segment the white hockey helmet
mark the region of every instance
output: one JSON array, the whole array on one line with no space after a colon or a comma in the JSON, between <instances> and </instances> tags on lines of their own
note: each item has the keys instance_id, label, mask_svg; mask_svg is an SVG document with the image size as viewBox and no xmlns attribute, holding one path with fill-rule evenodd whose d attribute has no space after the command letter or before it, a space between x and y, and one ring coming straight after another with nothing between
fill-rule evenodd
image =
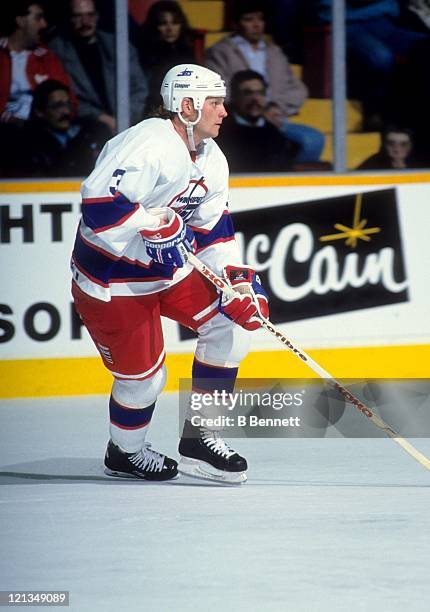
<instances>
[{"instance_id":1,"label":"white hockey helmet","mask_svg":"<svg viewBox=\"0 0 430 612\"><path fill-rule=\"evenodd\" d=\"M207 97L226 97L226 89L225 84L220 75L213 71L201 66L193 64L182 64L174 67L167 72L163 80L160 92L163 99L163 104L166 109L173 112L181 113L181 105L184 98L192 98L196 110L201 110Z\"/></svg>"}]
</instances>

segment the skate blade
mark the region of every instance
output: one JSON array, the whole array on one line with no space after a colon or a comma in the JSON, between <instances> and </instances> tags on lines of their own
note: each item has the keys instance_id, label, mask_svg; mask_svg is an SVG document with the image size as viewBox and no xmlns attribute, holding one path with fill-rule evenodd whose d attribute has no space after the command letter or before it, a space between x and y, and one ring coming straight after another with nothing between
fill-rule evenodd
<instances>
[{"instance_id":1,"label":"skate blade","mask_svg":"<svg viewBox=\"0 0 430 612\"><path fill-rule=\"evenodd\" d=\"M169 480L174 480L179 478L179 474L177 474L171 478L158 480L152 480L144 478L125 472L115 471L105 467L104 472L107 476L117 478L130 479L148 483L163 483L171 481Z\"/></svg>"},{"instance_id":2,"label":"skate blade","mask_svg":"<svg viewBox=\"0 0 430 612\"><path fill-rule=\"evenodd\" d=\"M178 466L178 471L182 474L193 477L228 484L243 484L247 479L245 472L228 472L214 468L214 467L207 463L199 460L186 457L181 457Z\"/></svg>"},{"instance_id":3,"label":"skate blade","mask_svg":"<svg viewBox=\"0 0 430 612\"><path fill-rule=\"evenodd\" d=\"M139 479L139 477L133 475L133 474L122 472L112 470L108 468L105 468L104 471L105 474L112 477L130 479L134 479L142 480L144 479Z\"/></svg>"}]
</instances>

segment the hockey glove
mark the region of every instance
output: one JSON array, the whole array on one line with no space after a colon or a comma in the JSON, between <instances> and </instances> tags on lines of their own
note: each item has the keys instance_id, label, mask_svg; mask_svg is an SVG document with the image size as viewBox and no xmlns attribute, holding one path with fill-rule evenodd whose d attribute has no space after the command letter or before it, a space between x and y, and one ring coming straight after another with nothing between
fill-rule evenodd
<instances>
[{"instance_id":1,"label":"hockey glove","mask_svg":"<svg viewBox=\"0 0 430 612\"><path fill-rule=\"evenodd\" d=\"M248 330L253 331L261 327L262 323L260 317L268 318L269 312L267 295L261 284L259 277L252 268L245 266L240 267L228 265L224 269L224 276L229 285L238 293L237 297L227 298L221 294L219 305L219 311L233 321Z\"/></svg>"},{"instance_id":2,"label":"hockey glove","mask_svg":"<svg viewBox=\"0 0 430 612\"><path fill-rule=\"evenodd\" d=\"M187 260L187 253L195 251L195 241L193 231L189 227L185 225L181 217L175 213L172 209L166 208L163 212L161 223L157 228L140 230L140 233L143 239L148 255L155 261L164 264L173 265L180 268L184 266Z\"/></svg>"}]
</instances>

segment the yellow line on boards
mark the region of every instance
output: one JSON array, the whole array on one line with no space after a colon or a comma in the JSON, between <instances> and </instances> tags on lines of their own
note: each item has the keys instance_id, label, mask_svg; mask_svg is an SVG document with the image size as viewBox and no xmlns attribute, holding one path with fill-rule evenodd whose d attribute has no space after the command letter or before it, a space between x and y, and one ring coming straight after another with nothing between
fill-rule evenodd
<instances>
[{"instance_id":1,"label":"yellow line on boards","mask_svg":"<svg viewBox=\"0 0 430 612\"><path fill-rule=\"evenodd\" d=\"M244 177L236 176L230 177L230 188L248 188L307 186L365 185L420 183L430 182L430 173L425 172L419 173L408 173L402 174L357 174L337 175L328 173L324 175L308 175L248 176ZM81 180L57 181L24 181L0 181L0 193L30 193L53 192L79 192Z\"/></svg>"},{"instance_id":2,"label":"yellow line on boards","mask_svg":"<svg viewBox=\"0 0 430 612\"><path fill-rule=\"evenodd\" d=\"M259 176L251 177L230 177L230 187L240 188L259 187L283 187L302 186L315 187L319 186L364 185L396 184L415 183L423 183L430 182L430 173L415 173L413 174L391 174L371 175L367 174L363 175L338 175L328 174L323 176L319 175L301 176L271 176L263 177Z\"/></svg>"},{"instance_id":3,"label":"yellow line on boards","mask_svg":"<svg viewBox=\"0 0 430 612\"><path fill-rule=\"evenodd\" d=\"M0 361L0 398L97 394L108 394L111 386L111 376L103 366L99 357L82 358L11 360ZM336 378L430 378L430 345L366 347L310 350L310 354L316 361ZM254 351L243 361L238 375L243 378L313 378L317 376L302 361L287 351ZM179 378L190 378L193 354L169 354L166 360L168 379L165 390L174 391L179 388Z\"/></svg>"},{"instance_id":4,"label":"yellow line on boards","mask_svg":"<svg viewBox=\"0 0 430 612\"><path fill-rule=\"evenodd\" d=\"M76 181L70 180L72 181L46 182L48 181L39 182L33 181L11 182L0 182L0 194L5 193L37 193L60 192L79 192L81 183L81 181Z\"/></svg>"}]
</instances>

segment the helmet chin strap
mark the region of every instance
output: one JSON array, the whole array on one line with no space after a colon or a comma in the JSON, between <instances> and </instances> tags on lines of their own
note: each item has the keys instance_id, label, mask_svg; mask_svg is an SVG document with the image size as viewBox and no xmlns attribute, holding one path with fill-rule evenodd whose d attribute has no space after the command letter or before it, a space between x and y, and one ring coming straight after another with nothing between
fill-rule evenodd
<instances>
[{"instance_id":1,"label":"helmet chin strap","mask_svg":"<svg viewBox=\"0 0 430 612\"><path fill-rule=\"evenodd\" d=\"M180 112L177 113L180 120L186 127L187 137L191 152L196 152L196 147L194 139L194 133L193 135L194 126L200 121L201 117L201 111L199 108L197 111L198 115L195 121L188 121L183 118Z\"/></svg>"}]
</instances>

